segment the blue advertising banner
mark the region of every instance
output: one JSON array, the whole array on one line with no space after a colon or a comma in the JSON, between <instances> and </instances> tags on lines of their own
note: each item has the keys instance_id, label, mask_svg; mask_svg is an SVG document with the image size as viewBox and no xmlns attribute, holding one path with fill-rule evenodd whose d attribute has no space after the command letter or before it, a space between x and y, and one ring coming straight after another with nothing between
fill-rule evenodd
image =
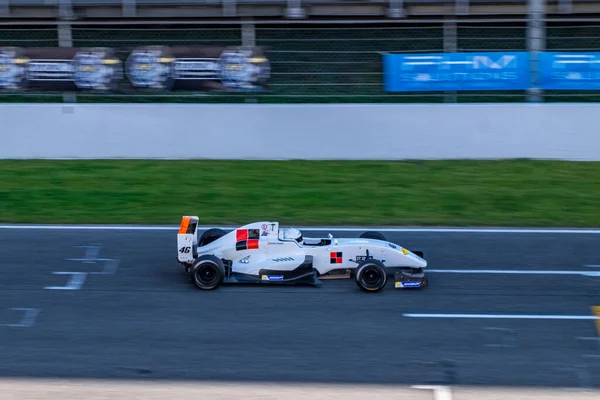
<instances>
[{"instance_id":1,"label":"blue advertising banner","mask_svg":"<svg viewBox=\"0 0 600 400\"><path fill-rule=\"evenodd\" d=\"M539 85L541 89L550 90L600 90L600 52L541 52L538 59Z\"/></svg>"},{"instance_id":2,"label":"blue advertising banner","mask_svg":"<svg viewBox=\"0 0 600 400\"><path fill-rule=\"evenodd\" d=\"M526 90L530 84L530 56L528 52L483 52L479 53L438 53L416 54L387 54L383 55L384 73L384 89L389 92L446 91L516 90Z\"/></svg>"}]
</instances>

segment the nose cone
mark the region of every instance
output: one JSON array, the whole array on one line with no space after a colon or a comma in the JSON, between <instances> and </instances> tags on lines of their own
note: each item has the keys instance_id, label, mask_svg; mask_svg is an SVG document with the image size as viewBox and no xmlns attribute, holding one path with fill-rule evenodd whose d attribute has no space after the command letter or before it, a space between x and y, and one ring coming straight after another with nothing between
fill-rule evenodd
<instances>
[{"instance_id":1,"label":"nose cone","mask_svg":"<svg viewBox=\"0 0 600 400\"><path fill-rule=\"evenodd\" d=\"M401 251L404 255L409 257L412 261L413 265L411 265L411 267L418 268L424 268L428 265L426 260L420 257L407 249L402 248Z\"/></svg>"}]
</instances>

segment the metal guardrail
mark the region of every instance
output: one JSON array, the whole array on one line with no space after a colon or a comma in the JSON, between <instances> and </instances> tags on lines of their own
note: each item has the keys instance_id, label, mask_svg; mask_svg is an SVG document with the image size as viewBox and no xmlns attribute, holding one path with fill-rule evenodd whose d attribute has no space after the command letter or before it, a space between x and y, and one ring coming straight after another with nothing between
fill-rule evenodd
<instances>
[{"instance_id":1,"label":"metal guardrail","mask_svg":"<svg viewBox=\"0 0 600 400\"><path fill-rule=\"evenodd\" d=\"M279 4L284 5L292 3L298 6L313 5L311 4L358 5L384 5L392 3L401 4L451 4L457 2L471 4L527 4L528 0L0 0L0 6L31 6L40 7L77 6L120 6L125 5L172 6L199 5L221 5L226 3L249 4ZM546 4L561 4L570 3L574 4L597 3L597 0L548 0Z\"/></svg>"},{"instance_id":2,"label":"metal guardrail","mask_svg":"<svg viewBox=\"0 0 600 400\"><path fill-rule=\"evenodd\" d=\"M550 24L542 30L536 23L546 18L540 10L542 4L564 7L562 12L567 15L572 5L593 3L600 4L599 0L290 0L0 0L0 7L19 7L20 21L11 21L10 15L5 14L0 31L0 45L8 46L113 47L120 49L151 45L255 45L268 47L271 68L270 92L260 99L277 102L309 101L349 101L396 102L411 101L413 95L384 93L382 87L381 52L507 51L536 51L543 48L591 51L600 51L600 19L590 23L574 22L570 14L568 24ZM469 6L507 5L478 19L475 13L467 20L438 19L427 22L415 15L407 19L400 18L403 11L415 5L438 9L437 18L443 13L469 14ZM291 19L220 21L228 25L216 28L205 15L239 17L235 8L240 5L248 5L245 10L270 8L279 14L299 13ZM337 19L302 18L303 8L310 17L320 5L325 5L327 16L344 16L344 10L353 8L357 21L340 26L332 22ZM527 93L492 93L449 94L463 100L494 99L522 101L528 97ZM24 21L51 27L10 28L8 24L24 24L23 14L39 15L37 5L49 14L46 21ZM155 20L164 11L152 11L153 5L166 7L188 5L179 17L169 16L162 22ZM378 14L379 25L359 21L357 9ZM502 16L504 22L491 21L490 17L508 9L518 10L519 16ZM231 101L232 97L214 95L202 97L207 101ZM195 9L204 22L190 22L189 9ZM197 97L175 94L167 101L178 101ZM447 99L444 95L420 96L426 98ZM391 25L382 24L387 11ZM153 18L148 26L141 26L145 18ZM105 9L110 9L110 15L99 15ZM84 20L93 13L93 23ZM97 102L103 96L89 95ZM188 26L174 24L177 19ZM56 21L58 14L65 20ZM303 24L312 20L314 25Z\"/></svg>"},{"instance_id":3,"label":"metal guardrail","mask_svg":"<svg viewBox=\"0 0 600 400\"><path fill-rule=\"evenodd\" d=\"M548 23L543 33L536 34L527 22L486 23L458 22L450 30L443 22L420 24L417 29L410 22L376 26L358 23L341 26L327 25L304 25L296 22L282 23L276 26L256 23L252 37L253 44L267 48L270 68L269 91L260 95L248 94L232 94L178 91L166 94L127 94L77 93L79 101L124 101L214 102L244 101L248 98L263 102L391 102L444 101L446 97L464 101L524 101L528 95L523 91L515 91L440 93L411 93L385 92L383 82L382 53L497 52L518 52L534 50L534 46L550 51L576 51L593 52L600 51L600 18L593 23ZM148 46L227 46L252 45L244 42L242 24L231 24L225 27L205 26L200 25L180 27L170 25L145 27L128 26L92 27L83 25L71 28L72 47L114 47L123 62L134 48ZM0 29L0 46L37 47L55 47L61 45L57 29ZM574 99L600 99L599 92L561 92L544 95L546 99L563 99L569 95ZM33 94L22 95L30 99L49 98L51 93ZM540 37L540 44L530 41L530 37Z\"/></svg>"},{"instance_id":4,"label":"metal guardrail","mask_svg":"<svg viewBox=\"0 0 600 400\"><path fill-rule=\"evenodd\" d=\"M0 0L0 18L38 19L56 17L67 20L85 19L86 14L93 15L93 19L104 18L114 19L119 17L140 19L146 17L157 18L155 7L173 8L170 19L200 17L244 17L284 16L291 19L304 19L308 15L324 17L340 16L370 17L394 19L403 18L410 7L437 8L436 16L448 13L447 7L453 7L452 14L465 16L474 15L470 9L477 6L490 7L490 11L480 9L474 13L487 16L516 13L527 14L528 4L533 0ZM595 11L586 5L597 4L600 12L600 0L541 0L547 6L561 14L570 14L577 5L588 14ZM238 6L247 6L243 16L238 13ZM177 7L189 7L188 12L177 11ZM348 14L345 10L346 6L352 12ZM18 8L19 12L12 13L14 8ZM94 11L90 13L85 11L86 8ZM10 24L6 19L3 24Z\"/></svg>"},{"instance_id":5,"label":"metal guardrail","mask_svg":"<svg viewBox=\"0 0 600 400\"><path fill-rule=\"evenodd\" d=\"M36 19L57 17L69 20L85 19L86 14L91 14L96 19L108 18L113 20L120 17L140 19L146 17L157 18L155 7L169 8L173 6L173 13L168 13L171 19L185 18L226 17L260 17L283 16L293 19L304 19L308 15L323 17L341 16L370 17L394 19L403 18L410 8L425 7L425 14L429 13L428 8L437 8L436 17L448 13L447 6L454 9L451 13L464 16L513 14L518 13L522 14L527 13L528 5L532 0L0 0L0 18ZM577 6L585 14L595 13L592 5L597 5L600 13L600 0L542 0L546 7L562 14L571 14ZM243 16L238 13L238 6L247 6ZM189 7L188 12L177 11L177 7ZM489 8L484 10L470 11L476 6ZM91 13L85 12L87 7ZM2 24L11 23L6 20ZM19 8L18 12L12 11Z\"/></svg>"}]
</instances>

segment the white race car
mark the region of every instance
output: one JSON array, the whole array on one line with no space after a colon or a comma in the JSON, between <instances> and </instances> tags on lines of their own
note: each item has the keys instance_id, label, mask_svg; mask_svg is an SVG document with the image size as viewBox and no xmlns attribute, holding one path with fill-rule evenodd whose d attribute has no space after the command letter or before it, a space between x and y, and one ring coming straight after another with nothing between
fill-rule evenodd
<instances>
[{"instance_id":1,"label":"white race car","mask_svg":"<svg viewBox=\"0 0 600 400\"><path fill-rule=\"evenodd\" d=\"M297 228L280 228L277 222L256 222L242 226L229 232L219 229L208 229L198 237L198 216L183 216L177 237L178 253L177 258L198 288L206 290L214 289L223 283L255 283L320 284L320 279L347 278L354 277L360 289L370 292L378 292L384 288L390 275L395 275L395 288L420 288L428 285L423 269L428 265L421 252L413 252L386 240L379 232L365 232L358 238L335 238L330 234L325 238L305 238Z\"/></svg>"}]
</instances>

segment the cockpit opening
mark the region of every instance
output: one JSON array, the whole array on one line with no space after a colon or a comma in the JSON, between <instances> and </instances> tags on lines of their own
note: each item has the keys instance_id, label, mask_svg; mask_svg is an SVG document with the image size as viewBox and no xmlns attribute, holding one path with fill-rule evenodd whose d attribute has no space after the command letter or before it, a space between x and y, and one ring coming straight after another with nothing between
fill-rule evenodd
<instances>
[{"instance_id":1,"label":"cockpit opening","mask_svg":"<svg viewBox=\"0 0 600 400\"><path fill-rule=\"evenodd\" d=\"M331 244L331 239L311 238L304 238L301 231L296 228L285 228L279 230L279 239L285 241L294 241L304 246L326 246Z\"/></svg>"},{"instance_id":2,"label":"cockpit opening","mask_svg":"<svg viewBox=\"0 0 600 400\"><path fill-rule=\"evenodd\" d=\"M285 229L280 229L279 235L279 239L281 240L290 241L295 241L299 243L302 243L303 239L302 234L297 228L283 228Z\"/></svg>"}]
</instances>

